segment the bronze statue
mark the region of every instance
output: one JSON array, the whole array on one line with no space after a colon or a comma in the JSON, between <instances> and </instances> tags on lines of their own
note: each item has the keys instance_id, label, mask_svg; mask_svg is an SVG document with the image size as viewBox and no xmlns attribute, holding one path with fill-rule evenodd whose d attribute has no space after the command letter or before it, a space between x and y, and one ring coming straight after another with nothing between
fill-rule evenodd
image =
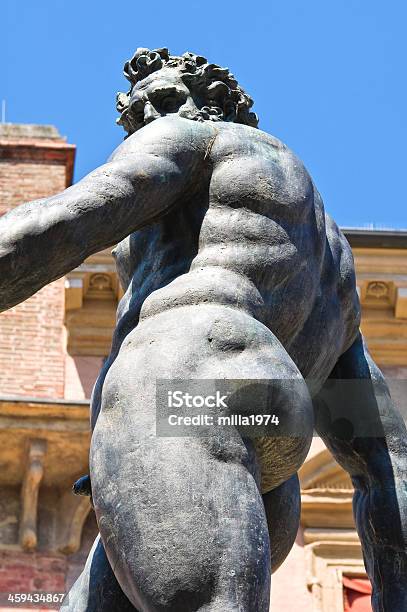
<instances>
[{"instance_id":1,"label":"bronze statue","mask_svg":"<svg viewBox=\"0 0 407 612\"><path fill-rule=\"evenodd\" d=\"M392 404L383 376L369 355L359 330L360 314L351 249L335 223L325 214L321 197L303 164L282 142L258 129L252 101L230 72L192 53L172 57L166 49L139 49L124 68L131 90L118 96L119 122L128 134L107 163L59 195L20 206L0 219L1 309L10 308L79 265L88 256L113 244L120 280L126 292L119 305L111 353L100 374L92 396L90 471L93 502L100 532L83 571L62 609L78 611L138 610L142 612L268 612L271 571L281 563L291 548L299 524L299 486L296 474L308 452L314 424L339 463L349 472L355 487L354 510L372 588L374 612L401 612L407 609L407 520L406 428ZM296 435L272 435L253 441L231 427L204 437L169 437L156 435L156 381L160 379L233 379L265 381L281 419ZM334 427L326 427L318 397L326 380L362 380L365 398L383 430L377 435L344 435ZM295 395L290 397L290 384L274 393L278 381L295 381ZM91 488L81 481L79 493Z\"/></svg>"}]
</instances>

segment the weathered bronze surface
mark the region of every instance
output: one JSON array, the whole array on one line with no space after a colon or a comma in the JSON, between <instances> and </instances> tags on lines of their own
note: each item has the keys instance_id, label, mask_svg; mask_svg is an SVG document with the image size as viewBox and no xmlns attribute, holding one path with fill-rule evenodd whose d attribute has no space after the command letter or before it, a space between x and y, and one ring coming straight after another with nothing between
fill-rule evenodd
<instances>
[{"instance_id":1,"label":"weathered bronze surface","mask_svg":"<svg viewBox=\"0 0 407 612\"><path fill-rule=\"evenodd\" d=\"M320 195L301 161L280 141L258 129L251 101L230 72L192 53L172 57L166 49L140 49L124 67L131 91L118 95L119 122L128 134L107 163L61 194L18 207L0 219L0 309L11 308L48 283L72 270L91 254L118 243L114 253L125 294L119 305L112 349L95 386L92 401L92 439L90 455L92 493L100 534L83 571L62 610L217 611L266 612L269 608L270 574L285 558L295 538L299 519L299 488L296 474L308 452L314 423L339 463L350 473L355 488L354 509L368 573L374 588L374 612L407 610L406 564L406 429L393 405L382 375L370 357L359 332L360 315L351 250L343 235L324 209ZM270 435L254 441L232 426L205 437L164 437L156 434L156 380L262 380L270 394L272 408L294 435ZM367 402L381 429L376 435L353 434L351 429L327 425L319 395L326 380L364 380L362 401ZM281 393L281 381L295 382L293 396L289 398L289 383Z\"/></svg>"}]
</instances>

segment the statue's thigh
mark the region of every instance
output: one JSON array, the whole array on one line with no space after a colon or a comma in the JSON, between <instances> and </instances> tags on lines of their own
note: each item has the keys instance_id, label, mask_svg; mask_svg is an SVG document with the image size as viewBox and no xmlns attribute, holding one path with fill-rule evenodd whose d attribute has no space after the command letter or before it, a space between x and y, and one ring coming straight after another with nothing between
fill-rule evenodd
<instances>
[{"instance_id":1,"label":"statue's thigh","mask_svg":"<svg viewBox=\"0 0 407 612\"><path fill-rule=\"evenodd\" d=\"M225 609L230 609L255 610L267 610L270 573L270 554L268 530L261 494L248 464L250 460L244 444L238 440L213 439L212 449L195 438L161 438L155 435L140 437L135 419L133 428L129 422L117 435L110 435L119 425L112 419L106 421L102 410L93 435L91 453L91 469L93 496L99 528L110 563L123 590L137 608L156 610L196 610L220 597Z\"/></svg>"}]
</instances>

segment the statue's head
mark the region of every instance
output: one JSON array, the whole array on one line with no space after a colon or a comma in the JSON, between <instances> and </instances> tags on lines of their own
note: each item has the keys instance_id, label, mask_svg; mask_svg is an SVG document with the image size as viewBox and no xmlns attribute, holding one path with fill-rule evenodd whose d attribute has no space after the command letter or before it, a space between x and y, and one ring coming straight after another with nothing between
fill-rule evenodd
<instances>
[{"instance_id":1,"label":"statue's head","mask_svg":"<svg viewBox=\"0 0 407 612\"><path fill-rule=\"evenodd\" d=\"M166 48L151 50L140 47L131 59L124 64L124 76L132 83L128 93L118 93L117 98L117 110L121 113L117 123L123 127L129 135L157 118L172 114L177 114L182 117L199 121L229 121L257 127L258 121L256 114L250 111L253 101L239 85L229 70L207 62L206 58L188 52L180 56L171 56Z\"/></svg>"}]
</instances>

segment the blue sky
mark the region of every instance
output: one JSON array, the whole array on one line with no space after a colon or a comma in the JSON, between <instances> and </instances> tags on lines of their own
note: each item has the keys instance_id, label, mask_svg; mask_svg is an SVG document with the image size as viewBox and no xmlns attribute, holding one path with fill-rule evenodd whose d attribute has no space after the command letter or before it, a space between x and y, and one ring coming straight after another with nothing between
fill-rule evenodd
<instances>
[{"instance_id":1,"label":"blue sky","mask_svg":"<svg viewBox=\"0 0 407 612\"><path fill-rule=\"evenodd\" d=\"M96 0L1 0L2 34L0 38L1 67L0 80L0 98L7 101L7 121L21 123L52 123L77 147L75 181L103 162L124 137L121 128L115 126L115 92L127 89L127 82L122 75L122 65L138 46L155 47L168 46L172 54L192 50L208 57L210 61L230 67L241 83L253 97L261 128L281 138L301 157L317 184L328 210L342 226L407 227L406 198L404 187L407 133L405 115L407 109L406 48L407 2L403 0L263 0L256 2L183 1L151 2Z\"/></svg>"}]
</instances>

